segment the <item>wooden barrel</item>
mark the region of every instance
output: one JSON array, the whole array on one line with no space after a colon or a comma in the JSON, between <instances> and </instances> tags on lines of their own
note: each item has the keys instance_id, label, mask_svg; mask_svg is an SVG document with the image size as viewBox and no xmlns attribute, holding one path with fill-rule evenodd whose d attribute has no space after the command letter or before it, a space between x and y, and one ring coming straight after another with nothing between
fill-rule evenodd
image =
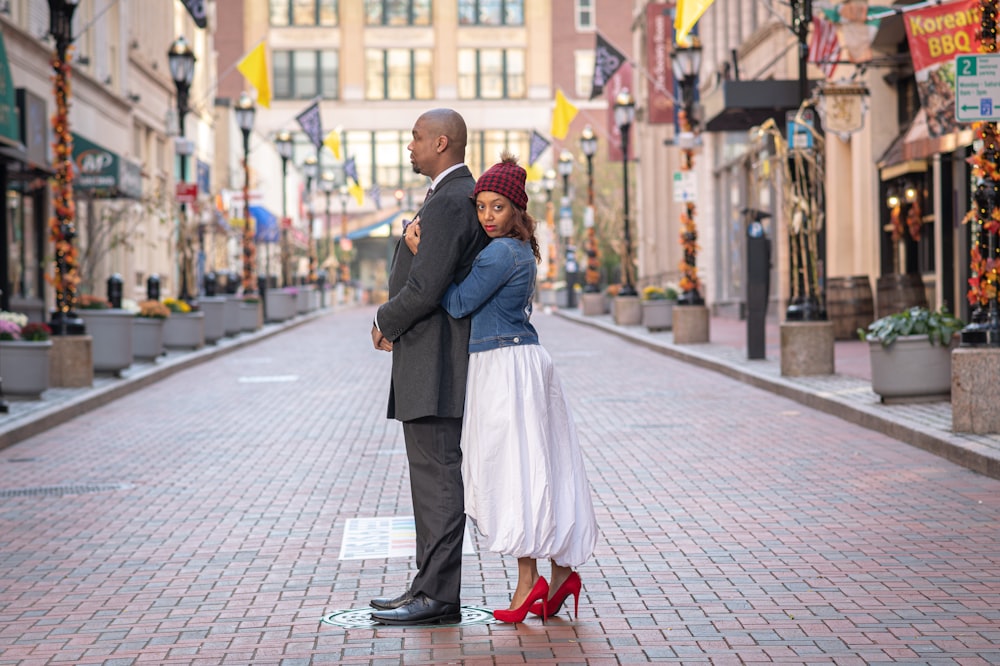
<instances>
[{"instance_id":1,"label":"wooden barrel","mask_svg":"<svg viewBox=\"0 0 1000 666\"><path fill-rule=\"evenodd\" d=\"M874 319L874 302L870 282L867 275L836 277L827 279L827 317L834 324L834 338L838 340L857 339L857 329L866 328Z\"/></svg>"},{"instance_id":2,"label":"wooden barrel","mask_svg":"<svg viewBox=\"0 0 1000 666\"><path fill-rule=\"evenodd\" d=\"M880 276L877 281L877 314L878 318L904 311L912 307L918 306L927 307L926 291L920 274L893 274Z\"/></svg>"}]
</instances>

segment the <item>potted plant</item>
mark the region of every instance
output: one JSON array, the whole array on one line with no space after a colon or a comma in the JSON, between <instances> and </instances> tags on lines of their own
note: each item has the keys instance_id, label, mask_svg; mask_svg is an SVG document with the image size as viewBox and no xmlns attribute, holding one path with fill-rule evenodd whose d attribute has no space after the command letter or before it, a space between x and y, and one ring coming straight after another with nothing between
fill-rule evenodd
<instances>
[{"instance_id":1,"label":"potted plant","mask_svg":"<svg viewBox=\"0 0 1000 666\"><path fill-rule=\"evenodd\" d=\"M651 332L656 331L668 330L672 328L673 310L679 295L676 289L672 287L661 287L652 285L644 288L642 292L642 322Z\"/></svg>"},{"instance_id":2,"label":"potted plant","mask_svg":"<svg viewBox=\"0 0 1000 666\"><path fill-rule=\"evenodd\" d=\"M173 298L165 298L163 304L170 310L171 316L164 321L163 338L163 343L166 348L191 349L200 349L205 344L204 313L200 312L197 307L186 301Z\"/></svg>"},{"instance_id":3,"label":"potted plant","mask_svg":"<svg viewBox=\"0 0 1000 666\"><path fill-rule=\"evenodd\" d=\"M164 352L163 338L164 324L171 314L167 306L157 300L147 300L138 304L133 323L133 355L134 359L146 361L153 361Z\"/></svg>"},{"instance_id":4,"label":"potted plant","mask_svg":"<svg viewBox=\"0 0 1000 666\"><path fill-rule=\"evenodd\" d=\"M29 323L26 314L3 312L0 315L0 372L2 376L4 394L22 398L37 399L49 386L52 341L50 340L51 330L46 324L37 322Z\"/></svg>"},{"instance_id":5,"label":"potted plant","mask_svg":"<svg viewBox=\"0 0 1000 666\"><path fill-rule=\"evenodd\" d=\"M92 350L94 372L104 372L118 375L133 362L132 333L134 314L122 308L112 308L109 301L90 294L84 294L77 297L77 306L79 315L84 322L88 333L92 338Z\"/></svg>"},{"instance_id":6,"label":"potted plant","mask_svg":"<svg viewBox=\"0 0 1000 666\"><path fill-rule=\"evenodd\" d=\"M245 332L252 332L260 328L261 324L260 299L255 295L245 295L240 304L240 329Z\"/></svg>"},{"instance_id":7,"label":"potted plant","mask_svg":"<svg viewBox=\"0 0 1000 666\"><path fill-rule=\"evenodd\" d=\"M928 401L947 399L951 390L951 346L956 335L965 324L943 307L936 312L917 306L881 318L871 323L867 329L858 329L859 337L869 343L873 392L879 394L883 403Z\"/></svg>"},{"instance_id":8,"label":"potted plant","mask_svg":"<svg viewBox=\"0 0 1000 666\"><path fill-rule=\"evenodd\" d=\"M270 289L265 292L265 308L267 320L271 322L281 322L292 318L296 315L298 308L297 301L299 292L293 288L285 288L283 289Z\"/></svg>"}]
</instances>

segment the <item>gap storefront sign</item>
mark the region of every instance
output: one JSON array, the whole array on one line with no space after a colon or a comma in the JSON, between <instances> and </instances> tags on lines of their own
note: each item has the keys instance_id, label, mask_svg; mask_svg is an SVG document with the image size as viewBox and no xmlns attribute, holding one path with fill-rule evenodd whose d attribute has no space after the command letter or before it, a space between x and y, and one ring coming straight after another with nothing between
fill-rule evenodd
<instances>
[{"instance_id":1,"label":"gap storefront sign","mask_svg":"<svg viewBox=\"0 0 1000 666\"><path fill-rule=\"evenodd\" d=\"M124 159L115 153L74 133L73 138L73 158L76 174L73 182L74 190L90 198L140 198L142 193L141 169L139 165Z\"/></svg>"}]
</instances>

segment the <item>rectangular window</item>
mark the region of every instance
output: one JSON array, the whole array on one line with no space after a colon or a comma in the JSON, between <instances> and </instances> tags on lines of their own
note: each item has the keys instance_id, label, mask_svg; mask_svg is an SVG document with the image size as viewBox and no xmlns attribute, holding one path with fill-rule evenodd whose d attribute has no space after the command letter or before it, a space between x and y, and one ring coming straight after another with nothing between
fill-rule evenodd
<instances>
[{"instance_id":1,"label":"rectangular window","mask_svg":"<svg viewBox=\"0 0 1000 666\"><path fill-rule=\"evenodd\" d=\"M575 51L575 87L576 97L583 99L588 99L592 91L593 78L596 57L593 48L581 51Z\"/></svg>"},{"instance_id":2,"label":"rectangular window","mask_svg":"<svg viewBox=\"0 0 1000 666\"><path fill-rule=\"evenodd\" d=\"M524 0L458 0L459 25L524 25Z\"/></svg>"},{"instance_id":3,"label":"rectangular window","mask_svg":"<svg viewBox=\"0 0 1000 666\"><path fill-rule=\"evenodd\" d=\"M338 0L269 0L270 25L276 27L299 26L338 26Z\"/></svg>"},{"instance_id":4,"label":"rectangular window","mask_svg":"<svg viewBox=\"0 0 1000 666\"><path fill-rule=\"evenodd\" d=\"M273 51L272 56L273 78L272 76L273 94L275 99L308 99L318 95L325 99L337 99L339 95L339 59L337 51Z\"/></svg>"},{"instance_id":5,"label":"rectangular window","mask_svg":"<svg viewBox=\"0 0 1000 666\"><path fill-rule=\"evenodd\" d=\"M475 177L480 175L488 168L499 161L501 153L506 150L519 157L519 164L526 167L529 154L529 132L522 130L513 130L507 131L498 130L494 131L470 131L467 152L467 164Z\"/></svg>"},{"instance_id":6,"label":"rectangular window","mask_svg":"<svg viewBox=\"0 0 1000 666\"><path fill-rule=\"evenodd\" d=\"M594 14L595 10L595 0L575 0L576 7L575 8L576 26L578 31L590 31L595 29L596 23Z\"/></svg>"},{"instance_id":7,"label":"rectangular window","mask_svg":"<svg viewBox=\"0 0 1000 666\"><path fill-rule=\"evenodd\" d=\"M365 0L365 13L367 25L376 26L431 26L431 8L432 0Z\"/></svg>"},{"instance_id":8,"label":"rectangular window","mask_svg":"<svg viewBox=\"0 0 1000 666\"><path fill-rule=\"evenodd\" d=\"M459 97L463 99L499 99L524 98L526 94L524 51L519 49L460 49L458 55Z\"/></svg>"},{"instance_id":9,"label":"rectangular window","mask_svg":"<svg viewBox=\"0 0 1000 666\"><path fill-rule=\"evenodd\" d=\"M366 99L408 100L413 99L431 99L433 95L432 66L432 52L428 49L367 49L366 54Z\"/></svg>"}]
</instances>

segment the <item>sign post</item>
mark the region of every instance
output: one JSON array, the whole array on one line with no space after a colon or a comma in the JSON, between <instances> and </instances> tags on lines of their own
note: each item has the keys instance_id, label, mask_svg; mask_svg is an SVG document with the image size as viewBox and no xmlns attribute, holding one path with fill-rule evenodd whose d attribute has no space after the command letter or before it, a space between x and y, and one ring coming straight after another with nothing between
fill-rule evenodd
<instances>
[{"instance_id":1,"label":"sign post","mask_svg":"<svg viewBox=\"0 0 1000 666\"><path fill-rule=\"evenodd\" d=\"M997 121L1000 117L1000 54L959 55L955 59L955 118L960 122Z\"/></svg>"}]
</instances>

